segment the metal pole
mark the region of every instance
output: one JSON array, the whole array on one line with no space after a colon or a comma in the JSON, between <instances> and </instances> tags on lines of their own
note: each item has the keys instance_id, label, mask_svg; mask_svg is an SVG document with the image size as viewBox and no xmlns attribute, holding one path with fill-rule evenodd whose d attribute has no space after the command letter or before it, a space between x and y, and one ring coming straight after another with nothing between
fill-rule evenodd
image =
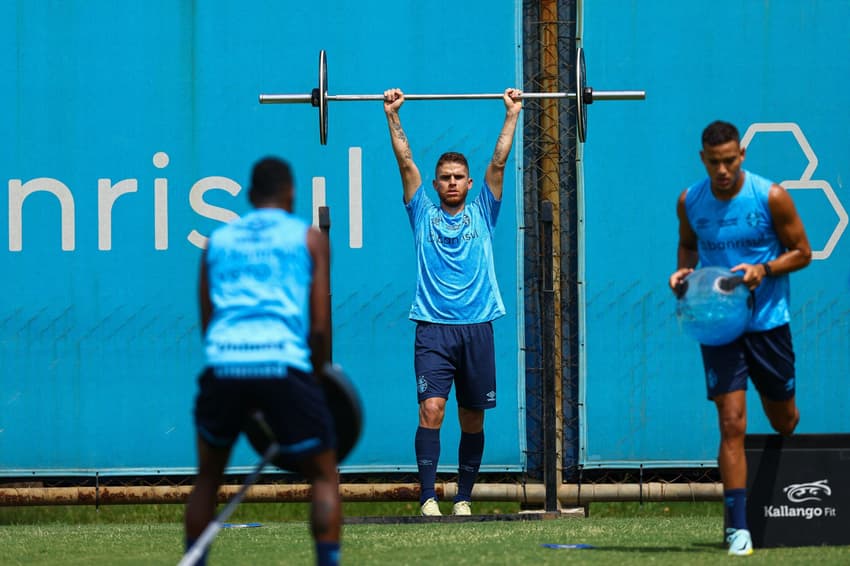
<instances>
[{"instance_id":1,"label":"metal pole","mask_svg":"<svg viewBox=\"0 0 850 566\"><path fill-rule=\"evenodd\" d=\"M553 255L553 204L545 199L541 204L541 260L542 282L542 369L543 392L542 396L543 418L543 472L545 491L545 512L558 512L557 483L557 460L555 390L556 373L554 339L555 339L554 318Z\"/></svg>"},{"instance_id":2,"label":"metal pole","mask_svg":"<svg viewBox=\"0 0 850 566\"><path fill-rule=\"evenodd\" d=\"M558 486L557 494L561 505L584 505L589 503L607 501L722 501L723 487L721 482L677 483L649 482L641 484L588 484L564 483ZM95 487L0 487L0 506L85 505L93 505L95 500ZM193 486L188 485L159 486L100 486L100 505L166 503L184 504ZM419 501L419 483L364 483L360 484L340 484L340 494L343 501L351 502L400 501ZM541 504L546 496L545 485L518 482L504 484L480 483L475 485L472 494L474 501L511 501ZM311 502L311 484L255 484L247 490L242 502ZM457 485L453 482L437 482L435 488L440 498L446 500L457 493ZM222 485L218 493L218 502L225 502L236 494L242 486L236 485Z\"/></svg>"},{"instance_id":3,"label":"metal pole","mask_svg":"<svg viewBox=\"0 0 850 566\"><path fill-rule=\"evenodd\" d=\"M271 442L263 457L235 495L220 513L207 525L202 533L192 546L184 555L177 566L194 566L204 553L222 527L224 523L243 500L248 490L259 478L264 467L275 458L280 451L280 447L277 442Z\"/></svg>"},{"instance_id":4,"label":"metal pole","mask_svg":"<svg viewBox=\"0 0 850 566\"><path fill-rule=\"evenodd\" d=\"M458 93L454 94L404 94L405 100L466 100L503 99L503 93ZM647 94L642 90L613 90L611 91L592 91L592 100L644 100ZM259 100L260 104L279 104L312 103L312 96L308 94L259 94ZM326 100L331 101L351 102L364 101L383 101L383 94L326 94ZM528 92L521 95L521 99L576 99L577 95L575 92Z\"/></svg>"},{"instance_id":5,"label":"metal pole","mask_svg":"<svg viewBox=\"0 0 850 566\"><path fill-rule=\"evenodd\" d=\"M458 93L456 94L404 94L405 100L464 100L503 99L504 93ZM615 91L592 91L592 100L638 100L645 99L645 91L619 90ZM574 100L578 95L574 92L530 92L521 94L520 99L567 99ZM329 95L327 97L329 101L370 101L383 100L383 95L362 94L340 95Z\"/></svg>"},{"instance_id":6,"label":"metal pole","mask_svg":"<svg viewBox=\"0 0 850 566\"><path fill-rule=\"evenodd\" d=\"M320 206L318 209L318 220L320 229L329 239L330 235L329 233L331 225L329 207L325 206ZM332 313L332 309L329 310L328 354L329 361L333 362L333 336ZM332 307L332 295L330 280L330 268L329 271L329 299L331 307ZM319 371L315 367L314 371Z\"/></svg>"}]
</instances>

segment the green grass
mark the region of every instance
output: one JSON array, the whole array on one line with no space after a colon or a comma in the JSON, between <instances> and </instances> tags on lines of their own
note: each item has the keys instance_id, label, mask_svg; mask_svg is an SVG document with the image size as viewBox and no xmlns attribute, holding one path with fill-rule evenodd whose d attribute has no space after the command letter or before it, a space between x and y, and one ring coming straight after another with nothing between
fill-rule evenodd
<instances>
[{"instance_id":1,"label":"green grass","mask_svg":"<svg viewBox=\"0 0 850 566\"><path fill-rule=\"evenodd\" d=\"M591 504L589 517L530 521L502 521L428 524L348 524L344 528L343 563L354 565L459 564L511 565L516 564L645 564L674 565L727 564L729 560L720 544L722 524L720 503ZM175 565L182 553L182 505L147 505L141 506L67 507L0 508L0 564L18 565L78 564L95 565ZM307 504L244 504L238 508L229 522L262 522L262 528L222 530L215 541L209 561L213 564L274 564L313 565L313 549L306 520ZM850 564L850 547L806 547L802 548L758 549L754 555L746 559L748 564ZM412 503L361 504L345 503L345 513L350 516L379 515L414 515L417 510ZM519 508L515 503L477 503L474 511L513 513ZM589 550L567 550L542 548L543 543L586 543L596 547Z\"/></svg>"}]
</instances>

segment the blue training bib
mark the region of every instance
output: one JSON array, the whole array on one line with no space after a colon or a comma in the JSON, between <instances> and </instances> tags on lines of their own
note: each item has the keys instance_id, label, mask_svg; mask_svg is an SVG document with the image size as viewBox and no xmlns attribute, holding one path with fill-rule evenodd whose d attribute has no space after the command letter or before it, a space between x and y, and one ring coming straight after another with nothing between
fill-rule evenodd
<instances>
[{"instance_id":1,"label":"blue training bib","mask_svg":"<svg viewBox=\"0 0 850 566\"><path fill-rule=\"evenodd\" d=\"M251 211L241 218L214 231L210 238L206 256L206 262L213 313L205 339L206 362L220 376L234 377L247 376L285 376L290 366L305 372L312 372L308 341L310 292L312 281L312 259L306 244L307 223L280 209L268 208Z\"/></svg>"},{"instance_id":2,"label":"blue training bib","mask_svg":"<svg viewBox=\"0 0 850 566\"><path fill-rule=\"evenodd\" d=\"M739 193L729 200L720 200L713 195L708 178L688 187L685 202L687 218L698 237L699 266L703 267L716 266L728 269L740 263L759 264L772 260L786 251L776 234L768 204L768 195L773 182L743 169L744 184ZM788 274L765 278L755 291L754 314L746 331L767 331L790 321L790 288Z\"/></svg>"}]
</instances>

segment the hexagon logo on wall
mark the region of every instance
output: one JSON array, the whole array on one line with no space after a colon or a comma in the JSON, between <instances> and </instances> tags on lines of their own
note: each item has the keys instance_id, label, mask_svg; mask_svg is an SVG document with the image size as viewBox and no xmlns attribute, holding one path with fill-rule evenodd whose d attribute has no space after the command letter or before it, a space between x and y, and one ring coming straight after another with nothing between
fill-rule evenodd
<instances>
[{"instance_id":1,"label":"hexagon logo on wall","mask_svg":"<svg viewBox=\"0 0 850 566\"><path fill-rule=\"evenodd\" d=\"M779 183L788 190L796 189L821 190L839 218L836 225L823 248L812 252L812 258L817 260L828 258L848 225L848 215L830 184L823 180L812 180L811 178L818 164L818 159L798 124L794 123L754 123L749 126L741 141L742 147L747 147L755 135L759 133L788 132L792 134L807 160L807 165L803 172L798 180L786 180Z\"/></svg>"}]
</instances>

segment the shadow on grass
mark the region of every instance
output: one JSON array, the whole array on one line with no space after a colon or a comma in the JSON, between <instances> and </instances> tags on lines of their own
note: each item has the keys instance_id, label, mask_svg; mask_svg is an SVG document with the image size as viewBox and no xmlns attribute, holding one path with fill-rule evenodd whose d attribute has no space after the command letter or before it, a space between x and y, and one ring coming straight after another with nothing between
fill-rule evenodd
<instances>
[{"instance_id":1,"label":"shadow on grass","mask_svg":"<svg viewBox=\"0 0 850 566\"><path fill-rule=\"evenodd\" d=\"M693 543L694 546L696 546L713 549L725 549L726 545L722 542L714 543L707 543L701 542L703 543Z\"/></svg>"},{"instance_id":2,"label":"shadow on grass","mask_svg":"<svg viewBox=\"0 0 850 566\"><path fill-rule=\"evenodd\" d=\"M713 554L718 550L722 550L725 548L722 544L702 543L692 543L691 547L673 546L639 546L617 545L602 545L598 546L594 545L592 549L587 549L596 552L621 552L651 554L658 553L702 554Z\"/></svg>"}]
</instances>

